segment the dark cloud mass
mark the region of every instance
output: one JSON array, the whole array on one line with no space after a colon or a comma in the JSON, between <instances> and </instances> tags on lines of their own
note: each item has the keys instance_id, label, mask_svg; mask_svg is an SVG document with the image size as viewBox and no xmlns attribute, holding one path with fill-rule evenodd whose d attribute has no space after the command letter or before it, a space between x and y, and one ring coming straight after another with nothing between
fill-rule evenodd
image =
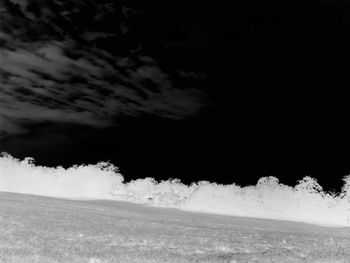
<instances>
[{"instance_id":1,"label":"dark cloud mass","mask_svg":"<svg viewBox=\"0 0 350 263\"><path fill-rule=\"evenodd\" d=\"M205 104L204 93L197 87L186 87L179 84L190 80L191 76L182 77L181 73L169 75L143 47L140 41L134 48L119 46L118 39L122 42L129 41L129 37L122 35L128 33L127 18L135 11L123 8L117 2L111 1L55 1L18 1L0 0L1 19L0 29L0 132L2 136L26 132L24 123L41 123L46 121L82 124L100 128L111 126L119 115L128 115L133 116L148 114L173 119L181 119L197 114ZM104 41L111 43L113 47L103 44Z\"/></svg>"}]
</instances>

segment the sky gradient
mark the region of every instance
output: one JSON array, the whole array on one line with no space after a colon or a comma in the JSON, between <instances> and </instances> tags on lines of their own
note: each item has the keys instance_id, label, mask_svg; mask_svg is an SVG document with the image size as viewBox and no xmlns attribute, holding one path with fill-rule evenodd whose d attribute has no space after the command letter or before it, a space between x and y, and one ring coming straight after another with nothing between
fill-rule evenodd
<instances>
[{"instance_id":1,"label":"sky gradient","mask_svg":"<svg viewBox=\"0 0 350 263\"><path fill-rule=\"evenodd\" d=\"M346 75L347 67L341 65L349 59L349 4L345 2L305 2L302 7L271 1L238 1L230 7L200 3L164 3L155 1L145 4L140 1L120 1L0 0L0 149L20 158L31 156L40 164L51 166L87 163L109 160L120 167L123 174L128 179L150 176L161 179L176 177L188 182L206 179L226 183L255 184L260 177L272 175L291 185L306 175L312 175L331 188L342 185L341 178L349 173L348 102L340 89L348 82ZM337 183L328 177L334 173Z\"/></svg>"}]
</instances>

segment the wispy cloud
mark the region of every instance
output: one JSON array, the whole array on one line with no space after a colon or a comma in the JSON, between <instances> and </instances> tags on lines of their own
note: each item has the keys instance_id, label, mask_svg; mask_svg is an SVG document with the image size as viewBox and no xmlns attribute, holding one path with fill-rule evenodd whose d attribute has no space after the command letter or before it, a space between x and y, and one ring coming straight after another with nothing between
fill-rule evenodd
<instances>
[{"instance_id":1,"label":"wispy cloud","mask_svg":"<svg viewBox=\"0 0 350 263\"><path fill-rule=\"evenodd\" d=\"M195 114L205 105L204 94L200 89L181 85L178 79L190 79L183 74L168 74L154 59L140 48L136 51L130 47L130 52L113 52L97 43L98 38L108 42L108 38L122 34L118 27L110 27L111 22L122 25L123 12L115 3L106 6L96 2L44 1L38 6L35 1L27 0L0 1L0 9L2 20L0 27L0 136L25 132L25 125L49 121L54 122L66 122L87 125L94 127L104 127L113 125L118 116L148 114L174 119L181 119ZM96 5L96 16L88 17L83 12ZM90 23L83 23L85 18Z\"/></svg>"},{"instance_id":2,"label":"wispy cloud","mask_svg":"<svg viewBox=\"0 0 350 263\"><path fill-rule=\"evenodd\" d=\"M48 41L27 46L18 47L14 49L0 49L0 99L0 117L1 123L0 132L11 133L22 131L21 123L26 122L57 121L91 125L97 127L112 125L111 120L120 113L134 115L142 113L154 114L162 117L180 119L195 114L202 106L202 92L196 89L181 89L173 85L169 75L164 72L152 58L144 56L137 57L127 63L130 58L124 57L112 57L106 52L92 48L80 49L76 48L77 44L72 41ZM68 50L72 53L77 57L68 54Z\"/></svg>"}]
</instances>

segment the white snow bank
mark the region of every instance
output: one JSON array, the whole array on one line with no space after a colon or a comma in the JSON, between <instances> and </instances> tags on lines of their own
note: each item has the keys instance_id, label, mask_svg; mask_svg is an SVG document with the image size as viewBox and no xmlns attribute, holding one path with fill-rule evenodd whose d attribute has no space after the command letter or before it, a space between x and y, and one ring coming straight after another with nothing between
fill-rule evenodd
<instances>
[{"instance_id":1,"label":"white snow bank","mask_svg":"<svg viewBox=\"0 0 350 263\"><path fill-rule=\"evenodd\" d=\"M0 191L68 198L108 199L129 201L159 206L180 208L184 210L240 216L288 220L338 226L350 226L350 175L344 178L344 185L341 194L325 193L315 179L307 176L294 187L287 186L279 183L276 177L262 177L255 186L241 187L237 185L223 185L202 181L188 186L183 184L177 179L159 182L151 178L140 179L125 183L123 177L113 165L102 162L96 165L81 165L65 169L61 167L53 168L35 166L33 158L26 158L22 161L3 153L0 157Z\"/></svg>"}]
</instances>

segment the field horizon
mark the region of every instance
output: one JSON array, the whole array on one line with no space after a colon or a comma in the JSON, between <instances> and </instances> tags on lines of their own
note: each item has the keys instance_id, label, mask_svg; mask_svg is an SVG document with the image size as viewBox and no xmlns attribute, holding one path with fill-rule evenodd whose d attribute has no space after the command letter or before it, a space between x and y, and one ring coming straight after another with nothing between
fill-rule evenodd
<instances>
[{"instance_id":1,"label":"field horizon","mask_svg":"<svg viewBox=\"0 0 350 263\"><path fill-rule=\"evenodd\" d=\"M150 177L142 178L125 182L123 175L119 173L118 168L107 162L102 162L95 165L76 165L66 169L59 167L55 168L36 166L32 158L26 158L22 161L7 154L2 154L0 158L0 191L73 199L100 199L122 201L126 201L158 207L170 207L189 211L259 218L265 218L335 226L350 226L350 177L345 177L342 192L338 193L331 193L323 191L315 178L305 177L293 187L279 183L278 178L274 177L261 177L256 185L242 187L236 184L224 185L213 182L201 181L187 185L176 179L171 179L159 182Z\"/></svg>"},{"instance_id":2,"label":"field horizon","mask_svg":"<svg viewBox=\"0 0 350 263\"><path fill-rule=\"evenodd\" d=\"M0 262L34 262L38 263L67 262L107 263L118 262L136 263L141 262L211 262L216 263L237 262L280 262L293 263L297 262L332 263L348 262L350 258L350 228L346 227L332 228L303 223L198 213L182 211L175 209L153 207L127 202L107 200L90 200L80 201L13 193L0 192Z\"/></svg>"}]
</instances>

